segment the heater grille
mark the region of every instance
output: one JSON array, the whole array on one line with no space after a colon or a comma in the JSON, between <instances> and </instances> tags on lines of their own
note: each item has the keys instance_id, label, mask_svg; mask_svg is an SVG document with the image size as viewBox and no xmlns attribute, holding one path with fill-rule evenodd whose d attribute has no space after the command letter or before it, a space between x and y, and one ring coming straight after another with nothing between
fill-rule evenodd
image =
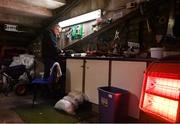
<instances>
[{"instance_id":1,"label":"heater grille","mask_svg":"<svg viewBox=\"0 0 180 124\"><path fill-rule=\"evenodd\" d=\"M154 63L149 66L149 67L146 72L144 78L143 86L141 96L140 105L140 109L145 112L154 115L154 116L167 121L170 122L178 122L179 120L179 111L180 91L180 64L178 63Z\"/></svg>"},{"instance_id":2,"label":"heater grille","mask_svg":"<svg viewBox=\"0 0 180 124\"><path fill-rule=\"evenodd\" d=\"M143 110L146 112L154 114L161 117L162 118L169 121L173 122L177 121L176 120L178 105L178 101L173 100L161 97L158 96L145 93L143 106Z\"/></svg>"},{"instance_id":3,"label":"heater grille","mask_svg":"<svg viewBox=\"0 0 180 124\"><path fill-rule=\"evenodd\" d=\"M177 80L165 78L151 77L150 75L147 79L147 81L146 92L149 93L157 95L168 98L177 100L179 99L180 89L180 80Z\"/></svg>"}]
</instances>

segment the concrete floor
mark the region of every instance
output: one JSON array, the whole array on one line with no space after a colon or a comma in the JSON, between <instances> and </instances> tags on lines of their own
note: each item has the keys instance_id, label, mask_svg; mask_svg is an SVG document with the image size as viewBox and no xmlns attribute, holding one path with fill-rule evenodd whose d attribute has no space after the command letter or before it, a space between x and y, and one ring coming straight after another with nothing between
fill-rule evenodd
<instances>
[{"instance_id":1,"label":"concrete floor","mask_svg":"<svg viewBox=\"0 0 180 124\"><path fill-rule=\"evenodd\" d=\"M15 92L11 92L7 95L9 96L5 96L3 93L0 93L0 123L23 123L23 120L17 115L19 114L15 114L17 113L13 111L13 108L19 107L32 105L32 95L18 96L13 93ZM86 120L84 121L85 123L90 122L94 122L92 123L96 122L97 124L98 120L98 117L94 117L96 118L90 118L90 120ZM139 122L136 120L128 119L128 122ZM46 102L42 100L38 100L38 103ZM93 109L95 107L92 107L92 111ZM82 121L81 123L83 123Z\"/></svg>"},{"instance_id":2,"label":"concrete floor","mask_svg":"<svg viewBox=\"0 0 180 124\"><path fill-rule=\"evenodd\" d=\"M0 123L23 123L23 120L19 117L17 113L13 111L13 108L25 106L29 106L32 105L32 95L18 96L12 92L9 93L8 96L6 96L2 93L0 91ZM88 119L90 120L83 120L87 123L88 122L97 122L97 117L93 118ZM45 102L45 101L38 99L38 103L42 103Z\"/></svg>"},{"instance_id":3,"label":"concrete floor","mask_svg":"<svg viewBox=\"0 0 180 124\"><path fill-rule=\"evenodd\" d=\"M18 96L13 93L14 92L12 92L7 95L9 96L6 96L2 93L0 93L0 123L20 123L24 122L22 120L12 109L13 108L27 104L32 104L32 96L30 95L22 96Z\"/></svg>"}]
</instances>

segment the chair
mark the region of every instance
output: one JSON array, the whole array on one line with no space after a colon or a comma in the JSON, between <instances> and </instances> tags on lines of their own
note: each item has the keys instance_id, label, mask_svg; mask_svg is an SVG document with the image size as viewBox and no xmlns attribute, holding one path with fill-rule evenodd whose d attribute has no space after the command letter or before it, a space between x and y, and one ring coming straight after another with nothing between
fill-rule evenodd
<instances>
[{"instance_id":1,"label":"chair","mask_svg":"<svg viewBox=\"0 0 180 124\"><path fill-rule=\"evenodd\" d=\"M37 78L32 81L33 91L33 105L34 105L37 98L37 94L38 86L48 86L53 85L53 84L58 82L60 77L62 76L61 68L58 62L55 62L51 68L50 71L50 75L47 79L41 78Z\"/></svg>"}]
</instances>

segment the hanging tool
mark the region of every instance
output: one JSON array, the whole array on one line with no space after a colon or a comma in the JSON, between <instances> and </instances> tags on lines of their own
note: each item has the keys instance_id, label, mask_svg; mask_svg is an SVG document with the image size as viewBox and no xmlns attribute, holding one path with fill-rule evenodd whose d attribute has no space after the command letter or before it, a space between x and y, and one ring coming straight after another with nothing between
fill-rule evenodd
<instances>
[{"instance_id":1,"label":"hanging tool","mask_svg":"<svg viewBox=\"0 0 180 124\"><path fill-rule=\"evenodd\" d=\"M147 17L146 18L143 10L143 6L142 5L138 6L140 7L140 12L143 17L144 15L145 21L146 19L146 24L148 31L149 32L153 31L152 30L150 26L148 18Z\"/></svg>"},{"instance_id":2,"label":"hanging tool","mask_svg":"<svg viewBox=\"0 0 180 124\"><path fill-rule=\"evenodd\" d=\"M172 37L173 37L173 29L175 22L174 15L175 17L175 8L174 10L175 6L175 1L173 0L171 2L169 16L167 28L167 32L166 35Z\"/></svg>"},{"instance_id":3,"label":"hanging tool","mask_svg":"<svg viewBox=\"0 0 180 124\"><path fill-rule=\"evenodd\" d=\"M116 30L114 38L114 40L119 40L120 39L119 34L120 32Z\"/></svg>"}]
</instances>

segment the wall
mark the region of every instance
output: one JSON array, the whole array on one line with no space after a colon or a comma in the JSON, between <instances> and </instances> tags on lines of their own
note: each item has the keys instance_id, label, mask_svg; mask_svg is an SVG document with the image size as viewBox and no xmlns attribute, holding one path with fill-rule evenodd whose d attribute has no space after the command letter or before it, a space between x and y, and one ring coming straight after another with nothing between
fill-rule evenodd
<instances>
[{"instance_id":1,"label":"wall","mask_svg":"<svg viewBox=\"0 0 180 124\"><path fill-rule=\"evenodd\" d=\"M13 46L15 45L11 46L13 45L4 45L0 46L0 58L5 59L12 59L12 57L17 56L20 54L23 54L28 52L28 49L22 46L17 46L19 45Z\"/></svg>"},{"instance_id":2,"label":"wall","mask_svg":"<svg viewBox=\"0 0 180 124\"><path fill-rule=\"evenodd\" d=\"M127 2L134 1L136 0L80 0L79 4L73 8L70 8L68 12L64 12L62 16L61 14L58 20L60 21L68 19L73 17L78 16L85 13L90 12L94 10L101 9L103 10L105 15L104 16L105 20L107 18L112 18L117 19L121 14L122 11L124 16L126 14L133 10L134 9L125 9L124 6L125 6ZM35 50L32 46L33 50L33 51L36 56L40 57L40 52L39 54L40 47L37 46L39 46L40 38L38 39L31 44L38 44L35 48ZM58 45L60 48L64 48L61 46L65 46L71 44L71 43L65 41L65 39L59 41ZM84 27L90 27L89 25L87 26L87 25ZM90 31L86 33L89 34ZM64 38L64 33L62 37ZM30 45L33 46L34 46L35 45Z\"/></svg>"},{"instance_id":3,"label":"wall","mask_svg":"<svg viewBox=\"0 0 180 124\"><path fill-rule=\"evenodd\" d=\"M102 14L103 23L107 23L105 22L109 19L112 19L113 21L127 14L135 9L136 8L130 9L126 9L126 4L129 2L136 1L134 0L100 0L95 0L97 1L91 0L87 0L85 1L81 0L80 3L69 12L63 15L62 19L60 20L64 20L83 14L94 10L101 9L102 9ZM88 35L85 34L89 34L92 33L92 24L95 24L96 22L96 21L90 24L84 23L83 22L84 30L85 33L84 37ZM58 45L62 48L64 48L64 46L67 46L77 41L78 40L71 41L67 41L67 39L63 36L65 36L64 33L62 37L65 38L61 40L59 44L61 45ZM82 51L81 49L80 51Z\"/></svg>"},{"instance_id":4,"label":"wall","mask_svg":"<svg viewBox=\"0 0 180 124\"><path fill-rule=\"evenodd\" d=\"M80 2L77 6L73 8L67 13L65 13L61 19L61 20L65 20L79 15L95 10L100 8L101 9L105 9L108 4L110 0L80 0Z\"/></svg>"},{"instance_id":5,"label":"wall","mask_svg":"<svg viewBox=\"0 0 180 124\"><path fill-rule=\"evenodd\" d=\"M129 12L131 10L125 10L124 7L128 2L137 1L135 0L80 0L80 3L75 7L71 9L72 10L62 16L61 20L69 19L69 18L77 16L97 9L102 9L102 10L107 12L108 13L109 13L123 9L121 10L123 10L125 14Z\"/></svg>"},{"instance_id":6,"label":"wall","mask_svg":"<svg viewBox=\"0 0 180 124\"><path fill-rule=\"evenodd\" d=\"M75 45L74 47L70 47L70 49L72 49L78 52L83 52L83 50L88 48L89 46L93 49L97 47L97 43L98 44L104 48L100 48L107 52L113 50L110 50L114 41L114 37L116 32L116 30L120 31L119 35L120 39L119 41L116 41L121 49L124 51L128 50L127 42L132 41L140 44L140 50L147 53L149 52L149 48L154 47L165 47L166 50L171 51L180 51L180 47L176 47L180 45L180 43L178 39L174 39L173 37L167 37L166 33L167 31L167 26L170 10L171 10L169 6L170 3L168 1L164 1L160 0L162 1L158 1L155 4L156 0L151 6L148 2L142 6L142 10L144 14L140 13L135 16L134 16L128 20L127 20L122 23L122 22L107 31L102 33L96 37L87 40ZM111 17L115 17L112 15L119 15L116 13L123 11L124 15L126 11L126 14L134 10L132 9L122 9L125 4L123 1L119 0L115 0L113 1L109 1L107 6L103 7L106 11L106 18ZM158 35L162 35L163 37L160 43L157 42L156 37ZM148 10L147 11L147 7L149 6ZM127 2L131 1L129 0L130 1L125 1ZM110 10L113 9L112 11Z\"/></svg>"}]
</instances>

